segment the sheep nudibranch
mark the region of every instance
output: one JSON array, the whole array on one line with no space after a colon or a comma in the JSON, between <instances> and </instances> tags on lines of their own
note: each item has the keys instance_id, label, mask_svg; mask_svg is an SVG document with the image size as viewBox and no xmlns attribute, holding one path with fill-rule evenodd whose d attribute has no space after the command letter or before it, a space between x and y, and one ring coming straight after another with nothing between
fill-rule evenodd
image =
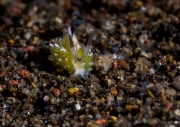
<instances>
[{"instance_id":1,"label":"sheep nudibranch","mask_svg":"<svg viewBox=\"0 0 180 127\"><path fill-rule=\"evenodd\" d=\"M92 40L93 35L93 31L90 32L89 38L87 44L84 48L82 47L81 46L78 41L75 34L72 34L70 27L69 27L66 34L65 34L61 40L59 40L52 44L53 43L50 43L50 47L51 55L49 56L49 60L51 61L54 66L56 66L58 72L65 71L67 71L71 76L75 77L79 75L80 75L85 79L84 75L90 71L91 69L92 71L93 59L93 53L91 52Z\"/></svg>"}]
</instances>

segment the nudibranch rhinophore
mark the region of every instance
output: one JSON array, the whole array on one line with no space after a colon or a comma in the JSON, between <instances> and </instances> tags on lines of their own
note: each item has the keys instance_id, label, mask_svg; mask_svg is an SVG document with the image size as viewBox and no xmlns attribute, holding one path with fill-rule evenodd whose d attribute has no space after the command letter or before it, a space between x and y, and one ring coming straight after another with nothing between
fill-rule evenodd
<instances>
[{"instance_id":1,"label":"nudibranch rhinophore","mask_svg":"<svg viewBox=\"0 0 180 127\"><path fill-rule=\"evenodd\" d=\"M71 33L71 28L69 27L66 34L64 35L62 39L57 41L54 43L50 43L50 47L51 55L49 56L49 60L51 61L54 66L56 66L58 72L65 71L67 71L71 76L75 77L79 75L80 75L85 79L84 75L90 71L91 69L92 71L93 59L93 54L91 50L92 44L93 31L90 32L88 40L87 45L83 48L78 41L76 35Z\"/></svg>"}]
</instances>

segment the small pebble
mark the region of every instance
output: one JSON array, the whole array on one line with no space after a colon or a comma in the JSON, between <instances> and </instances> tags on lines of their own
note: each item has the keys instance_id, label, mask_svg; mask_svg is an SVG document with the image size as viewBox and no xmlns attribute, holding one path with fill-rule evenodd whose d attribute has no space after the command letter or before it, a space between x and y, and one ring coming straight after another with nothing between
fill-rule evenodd
<instances>
[{"instance_id":1,"label":"small pebble","mask_svg":"<svg viewBox=\"0 0 180 127\"><path fill-rule=\"evenodd\" d=\"M121 59L119 60L118 61L118 65L124 69L127 69L128 67L128 65L126 61Z\"/></svg>"},{"instance_id":2,"label":"small pebble","mask_svg":"<svg viewBox=\"0 0 180 127\"><path fill-rule=\"evenodd\" d=\"M180 76L176 77L172 83L172 85L175 89L180 90L180 77L178 77Z\"/></svg>"}]
</instances>

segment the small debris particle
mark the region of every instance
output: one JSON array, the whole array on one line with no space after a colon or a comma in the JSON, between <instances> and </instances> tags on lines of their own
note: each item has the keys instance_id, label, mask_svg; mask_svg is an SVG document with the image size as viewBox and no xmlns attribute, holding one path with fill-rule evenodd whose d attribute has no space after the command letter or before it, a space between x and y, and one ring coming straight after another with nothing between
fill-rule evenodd
<instances>
[{"instance_id":1,"label":"small debris particle","mask_svg":"<svg viewBox=\"0 0 180 127\"><path fill-rule=\"evenodd\" d=\"M24 70L24 68L21 72L22 77L24 78L28 78L29 74L29 71L28 70Z\"/></svg>"}]
</instances>

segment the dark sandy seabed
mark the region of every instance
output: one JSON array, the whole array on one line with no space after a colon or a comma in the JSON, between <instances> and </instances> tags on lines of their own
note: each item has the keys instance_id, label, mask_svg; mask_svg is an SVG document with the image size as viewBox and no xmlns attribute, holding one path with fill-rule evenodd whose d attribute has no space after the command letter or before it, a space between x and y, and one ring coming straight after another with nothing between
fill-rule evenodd
<instances>
[{"instance_id":1,"label":"dark sandy seabed","mask_svg":"<svg viewBox=\"0 0 180 127\"><path fill-rule=\"evenodd\" d=\"M98 0L0 0L0 102L0 122L1 126L22 127L115 127L180 127L180 23L180 0ZM69 26L71 26L81 45L86 45L90 30L93 29L94 33L92 45L93 59L93 70L84 76L88 80L83 80L81 76L73 78L69 76L67 72L58 73L56 69L48 59L50 52L50 42L57 38L61 38Z\"/></svg>"}]
</instances>

